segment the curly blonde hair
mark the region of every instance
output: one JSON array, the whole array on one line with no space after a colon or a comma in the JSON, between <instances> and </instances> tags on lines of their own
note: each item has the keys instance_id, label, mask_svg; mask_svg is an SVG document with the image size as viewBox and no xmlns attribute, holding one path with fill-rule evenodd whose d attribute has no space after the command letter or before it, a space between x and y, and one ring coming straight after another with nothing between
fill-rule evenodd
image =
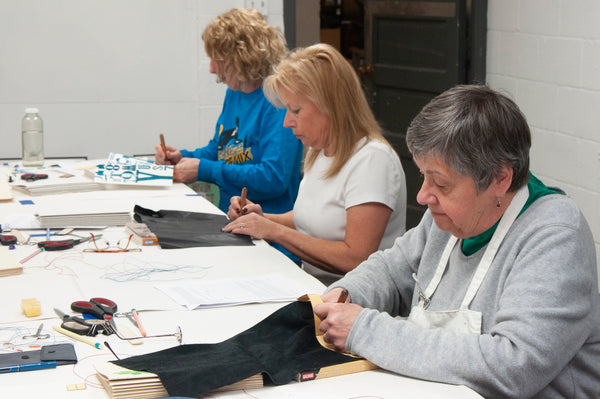
<instances>
[{"instance_id":1,"label":"curly blonde hair","mask_svg":"<svg viewBox=\"0 0 600 399\"><path fill-rule=\"evenodd\" d=\"M206 53L218 66L218 75L222 78L226 73L235 72L239 81L244 82L261 81L271 73L274 67L287 53L286 41L279 28L268 25L259 12L255 10L236 8L222 14L208 24L202 35Z\"/></svg>"}]
</instances>

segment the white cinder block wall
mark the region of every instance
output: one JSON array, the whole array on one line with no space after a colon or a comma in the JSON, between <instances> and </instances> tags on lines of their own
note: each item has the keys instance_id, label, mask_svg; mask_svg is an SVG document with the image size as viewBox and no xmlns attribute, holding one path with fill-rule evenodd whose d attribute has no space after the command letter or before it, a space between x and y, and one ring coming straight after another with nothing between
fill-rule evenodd
<instances>
[{"instance_id":1,"label":"white cinder block wall","mask_svg":"<svg viewBox=\"0 0 600 399\"><path fill-rule=\"evenodd\" d=\"M532 131L533 140L531 170L547 184L561 187L573 198L582 210L591 226L595 239L597 256L600 256L600 23L600 0L488 0L487 75L488 84L492 87L506 91L521 108L527 118Z\"/></svg>"},{"instance_id":2,"label":"white cinder block wall","mask_svg":"<svg viewBox=\"0 0 600 399\"><path fill-rule=\"evenodd\" d=\"M127 0L104 0L100 2L89 0L21 0L0 2L0 131L0 158L21 157L20 121L26 107L38 107L44 122L45 154L53 157L85 155L91 159L104 158L111 152L130 154L152 154L160 133L164 133L167 143L178 148L195 148L206 144L213 135L226 87L215 82L215 77L209 73L209 61L204 51L201 35L207 23L221 13L235 7L244 7L248 0ZM283 0L265 1L268 22L283 29Z\"/></svg>"}]
</instances>

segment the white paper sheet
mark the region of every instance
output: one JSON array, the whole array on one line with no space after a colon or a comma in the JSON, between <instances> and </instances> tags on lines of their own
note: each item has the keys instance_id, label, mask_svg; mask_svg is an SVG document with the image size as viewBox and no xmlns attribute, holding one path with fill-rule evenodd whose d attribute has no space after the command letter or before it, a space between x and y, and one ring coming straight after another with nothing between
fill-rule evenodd
<instances>
[{"instance_id":1,"label":"white paper sheet","mask_svg":"<svg viewBox=\"0 0 600 399\"><path fill-rule=\"evenodd\" d=\"M157 284L156 288L164 292L179 304L191 310L201 307L210 307L227 306L251 303L278 302L292 301L305 294L306 289L295 281L282 275L274 273L260 277L243 279L239 278L233 279L209 280Z\"/></svg>"}]
</instances>

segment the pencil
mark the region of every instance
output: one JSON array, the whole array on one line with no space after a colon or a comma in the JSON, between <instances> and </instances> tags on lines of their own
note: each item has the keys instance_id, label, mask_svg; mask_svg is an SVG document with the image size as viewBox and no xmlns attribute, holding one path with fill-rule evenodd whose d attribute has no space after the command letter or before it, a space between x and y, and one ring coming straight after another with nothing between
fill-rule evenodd
<instances>
[{"instance_id":1,"label":"pencil","mask_svg":"<svg viewBox=\"0 0 600 399\"><path fill-rule=\"evenodd\" d=\"M164 160L166 161L168 160L167 155L167 151L164 138L164 136L162 133L159 135L160 139L160 143L162 150L164 154Z\"/></svg>"},{"instance_id":2,"label":"pencil","mask_svg":"<svg viewBox=\"0 0 600 399\"><path fill-rule=\"evenodd\" d=\"M38 254L42 252L43 250L43 248L39 248L31 254L21 260L20 261L19 263L23 264L34 257Z\"/></svg>"},{"instance_id":3,"label":"pencil","mask_svg":"<svg viewBox=\"0 0 600 399\"><path fill-rule=\"evenodd\" d=\"M145 337L147 335L145 330L143 326L136 310L134 309L132 309L132 314L137 324L139 330L142 336L143 337Z\"/></svg>"},{"instance_id":4,"label":"pencil","mask_svg":"<svg viewBox=\"0 0 600 399\"><path fill-rule=\"evenodd\" d=\"M348 292L346 289L343 289L338 298L337 302L340 303L345 303L345 302L347 298L349 293Z\"/></svg>"},{"instance_id":5,"label":"pencil","mask_svg":"<svg viewBox=\"0 0 600 399\"><path fill-rule=\"evenodd\" d=\"M98 349L101 349L101 344L97 342L95 342L88 338L77 334L60 327L56 326L53 326L53 329L58 332L62 334L71 338L87 344L92 346Z\"/></svg>"},{"instance_id":6,"label":"pencil","mask_svg":"<svg viewBox=\"0 0 600 399\"><path fill-rule=\"evenodd\" d=\"M241 193L240 204L240 208L242 209L246 204L247 188L245 187L244 186Z\"/></svg>"}]
</instances>

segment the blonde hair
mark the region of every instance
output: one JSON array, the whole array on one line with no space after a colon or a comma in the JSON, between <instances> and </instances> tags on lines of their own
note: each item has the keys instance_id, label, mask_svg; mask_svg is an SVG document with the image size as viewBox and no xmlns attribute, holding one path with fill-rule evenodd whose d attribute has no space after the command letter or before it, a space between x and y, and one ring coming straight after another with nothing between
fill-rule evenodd
<instances>
[{"instance_id":1,"label":"blonde hair","mask_svg":"<svg viewBox=\"0 0 600 399\"><path fill-rule=\"evenodd\" d=\"M280 89L284 88L288 92L301 96L310 101L327 116L328 124L327 128L328 137L327 145L333 149L333 162L324 177L329 178L335 176L354 153L356 144L361 138L374 139L387 143L381 132L381 128L376 121L367 102L358 76L347 60L332 46L325 44L317 44L309 47L296 49L276 67L272 75L264 80L263 89L266 97L275 105L281 108L285 107L281 100ZM310 169L320 152L312 148L308 150L305 162L305 169Z\"/></svg>"},{"instance_id":2,"label":"blonde hair","mask_svg":"<svg viewBox=\"0 0 600 399\"><path fill-rule=\"evenodd\" d=\"M272 72L273 68L285 55L287 51L285 39L278 27L269 26L258 11L240 8L236 8L222 14L208 24L202 34L206 53L218 66L218 74L222 75L231 72L235 72L239 81L244 82L261 81Z\"/></svg>"}]
</instances>

